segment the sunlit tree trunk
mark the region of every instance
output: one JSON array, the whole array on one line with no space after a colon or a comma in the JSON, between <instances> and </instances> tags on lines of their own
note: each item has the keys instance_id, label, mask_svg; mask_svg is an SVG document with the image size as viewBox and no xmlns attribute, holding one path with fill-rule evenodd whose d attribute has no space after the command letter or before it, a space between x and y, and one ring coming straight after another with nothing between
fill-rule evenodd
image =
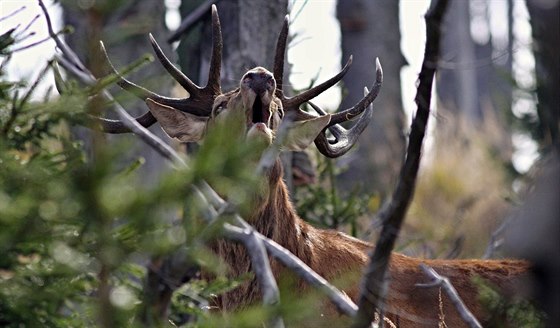
<instances>
[{"instance_id":1,"label":"sunlit tree trunk","mask_svg":"<svg viewBox=\"0 0 560 328\"><path fill-rule=\"evenodd\" d=\"M353 54L353 65L343 80L343 100L341 105L343 109L352 106L362 98L364 85L370 87L375 79L375 58L379 57L384 73L384 81L382 89L374 104L375 108L372 121L361 136L357 150L344 158L344 164L348 168L339 181L346 190L353 190L366 176L368 183L360 186L366 190L384 193L389 191L398 173L398 168L404 152L404 137L403 133L404 115L401 97L400 72L405 62L400 49L399 10L399 2L394 0L340 0L337 5L337 16L340 22L341 32L342 60L344 62Z\"/></svg>"},{"instance_id":2,"label":"sunlit tree trunk","mask_svg":"<svg viewBox=\"0 0 560 328\"><path fill-rule=\"evenodd\" d=\"M478 122L482 121L482 113L477 100L477 73L475 65L475 45L470 34L469 0L464 1L454 1L450 3L444 25L445 32L442 38L441 57L445 64L440 69L438 73L438 78L437 91L441 106L452 113L463 115L469 120L473 122Z\"/></svg>"},{"instance_id":3,"label":"sunlit tree trunk","mask_svg":"<svg viewBox=\"0 0 560 328\"><path fill-rule=\"evenodd\" d=\"M505 163L510 163L512 151L510 124L512 101L512 64L513 26L512 1L503 2L504 8L508 11L506 24L507 34L501 36L505 42L499 42L496 35L492 35L489 3L484 1L466 1L451 1L444 25L445 32L442 41L442 61L437 77L438 109L442 119L437 131L441 138L459 137L462 130L457 128L461 124L466 124L471 128L482 128L487 133L486 138L487 146Z\"/></svg>"}]
</instances>

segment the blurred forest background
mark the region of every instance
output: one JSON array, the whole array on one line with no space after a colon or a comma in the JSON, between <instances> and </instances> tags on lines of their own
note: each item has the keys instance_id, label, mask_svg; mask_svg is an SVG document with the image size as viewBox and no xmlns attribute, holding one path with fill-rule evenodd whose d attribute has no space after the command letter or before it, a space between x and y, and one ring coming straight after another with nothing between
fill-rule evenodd
<instances>
[{"instance_id":1,"label":"blurred forest background","mask_svg":"<svg viewBox=\"0 0 560 328\"><path fill-rule=\"evenodd\" d=\"M41 39L34 20L21 20L22 13L38 5L35 1L17 1L18 7L3 0L0 9L0 325L88 326L95 323L106 327L132 324L142 305L142 281L147 257L166 254L186 245L210 267L215 263L197 238L198 228L175 229L172 222L191 194L184 187L200 174L210 176L243 171L243 163L225 163L233 168L201 162L192 167L209 167L201 171L171 170L166 161L132 135L107 137L78 126L92 106L87 100L92 91L67 78L67 93L61 96L53 89L35 89L39 80L53 80L51 60L27 76L7 75L12 61ZM560 83L559 0L453 0L446 15L430 139L427 145L414 200L400 235L397 251L425 258L503 257L501 225L511 225L514 209L522 205L544 165L560 149L559 130ZM338 229L372 242L379 224L372 218L394 187L406 144L410 113L405 111L403 91L416 86L401 83L401 73L409 61L402 53L402 12L413 0L343 0L332 6L340 28L340 54L314 49L307 57L338 56L343 64L352 53L353 65L340 88L341 105L329 103L330 111L347 108L361 98L363 88L374 80L374 58L378 56L384 68L384 85L376 102L373 120L352 152L337 160L326 160L312 152L283 154L286 176L300 216L316 225ZM224 35L223 90L232 89L247 69L259 65L271 68L277 36L286 13L301 25L314 23L300 20L322 1L177 0L173 1L60 1L48 5L49 11L61 13L57 28L91 71L99 78L107 75L97 43L102 39L116 67L123 69L151 51L147 33L152 33L164 50L194 82L204 86L209 64L211 42L209 3L217 3ZM231 288L237 282L223 281L212 284L188 284L174 300L174 322L185 322L185 314L200 314L198 324L211 326L219 320L200 309L208 295ZM163 95L184 96L159 65L150 64L134 69L127 77ZM146 111L145 105L113 86L110 90L132 115ZM289 47L296 48L310 36L292 33ZM168 43L180 21L191 22L182 33ZM196 153L196 145L172 145L190 154ZM241 185L246 172L232 174L231 180ZM150 130L171 143L156 125ZM558 219L557 206L546 213ZM13 13L23 3L28 7ZM219 274L223 268L211 268Z\"/></svg>"}]
</instances>

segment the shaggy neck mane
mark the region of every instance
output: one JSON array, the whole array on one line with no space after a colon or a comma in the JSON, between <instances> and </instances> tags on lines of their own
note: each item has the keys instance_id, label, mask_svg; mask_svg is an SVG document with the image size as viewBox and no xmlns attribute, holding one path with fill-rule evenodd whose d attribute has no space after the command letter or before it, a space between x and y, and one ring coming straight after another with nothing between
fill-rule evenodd
<instances>
[{"instance_id":1,"label":"shaggy neck mane","mask_svg":"<svg viewBox=\"0 0 560 328\"><path fill-rule=\"evenodd\" d=\"M260 201L252 216L247 220L257 231L281 245L299 258L325 279L341 277L353 270L360 273L359 268L367 262L367 251L373 247L369 244L334 230L323 230L317 229L303 221L297 214L290 200L287 188L282 178L283 169L279 158L267 174L268 191L265 196L258 195ZM244 246L223 240L219 240L212 249L223 258L230 268L228 276L232 277L238 277L251 272L251 262ZM216 305L225 310L238 309L257 302L260 298L260 287L254 277L233 290L221 295L217 300ZM271 258L271 271L277 279L288 272L275 260ZM300 290L306 286L303 282L299 280Z\"/></svg>"},{"instance_id":2,"label":"shaggy neck mane","mask_svg":"<svg viewBox=\"0 0 560 328\"><path fill-rule=\"evenodd\" d=\"M271 168L267 175L269 186L268 196L250 219L249 221L257 231L280 244L302 260L307 263L309 262L310 245L300 240L306 237L306 233L309 227L299 217L291 202L286 185L282 178L283 174L283 169L280 160L277 160L276 164Z\"/></svg>"},{"instance_id":3,"label":"shaggy neck mane","mask_svg":"<svg viewBox=\"0 0 560 328\"><path fill-rule=\"evenodd\" d=\"M268 192L259 203L260 204L254 213L247 221L260 233L278 243L298 257L307 264L310 265L312 253L312 243L305 241L309 229L314 229L299 218L290 200L287 188L282 178L283 170L280 160L277 161L267 174ZM230 268L229 277L239 277L252 271L250 259L245 249L242 245L219 239L213 248L226 262ZM242 284L235 289L220 296L217 301L219 307L225 309L234 309L256 302L260 297L260 289L256 279L252 278L247 282ZM271 268L276 279L283 267L276 261L271 259Z\"/></svg>"}]
</instances>

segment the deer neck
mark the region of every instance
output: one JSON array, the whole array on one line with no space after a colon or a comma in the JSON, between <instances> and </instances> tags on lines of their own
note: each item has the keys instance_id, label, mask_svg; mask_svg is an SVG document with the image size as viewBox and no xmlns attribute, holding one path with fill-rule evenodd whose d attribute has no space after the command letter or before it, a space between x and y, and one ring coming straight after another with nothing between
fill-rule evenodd
<instances>
[{"instance_id":1,"label":"deer neck","mask_svg":"<svg viewBox=\"0 0 560 328\"><path fill-rule=\"evenodd\" d=\"M300 242L307 229L314 229L306 224L298 217L294 208L291 203L287 188L282 178L283 170L279 159L274 166L267 172L265 192L255 194L256 202L252 213L246 217L247 221L260 233L278 243L308 264L311 260L312 249L309 243ZM230 277L239 277L251 271L251 262L244 246L224 240L220 240L212 247L227 263L230 269L229 273ZM260 296L260 288L255 278L241 285L237 288L220 296L216 301L216 305L223 309L232 310L255 302ZM271 266L274 276L278 278L282 269L276 261L272 261Z\"/></svg>"},{"instance_id":2,"label":"deer neck","mask_svg":"<svg viewBox=\"0 0 560 328\"><path fill-rule=\"evenodd\" d=\"M302 236L311 227L299 218L290 199L288 190L283 178L283 169L280 159L275 164L267 173L267 180L268 186L266 196L260 201L260 205L249 219L249 222L258 232L280 244L305 262L310 252L309 245L301 242Z\"/></svg>"}]
</instances>

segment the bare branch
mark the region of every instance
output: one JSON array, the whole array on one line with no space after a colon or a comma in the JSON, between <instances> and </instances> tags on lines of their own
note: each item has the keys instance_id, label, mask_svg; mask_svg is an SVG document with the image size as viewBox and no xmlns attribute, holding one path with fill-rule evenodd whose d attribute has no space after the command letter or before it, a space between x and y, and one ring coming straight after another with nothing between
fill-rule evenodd
<instances>
[{"instance_id":1,"label":"bare branch","mask_svg":"<svg viewBox=\"0 0 560 328\"><path fill-rule=\"evenodd\" d=\"M497 250L503 245L504 241L503 235L504 235L506 228L511 224L512 217L510 216L505 219L502 223L491 235L490 240L484 254L482 258L484 259L488 259L492 258Z\"/></svg>"},{"instance_id":2,"label":"bare branch","mask_svg":"<svg viewBox=\"0 0 560 328\"><path fill-rule=\"evenodd\" d=\"M405 161L402 166L396 188L389 202L385 204L378 214L383 226L379 239L374 250L370 255L370 260L362 279L359 303L359 309L352 327L368 327L374 319L376 311L382 307L387 283L387 275L390 257L407 210L413 196L421 155L422 145L430 112L430 107L432 86L435 73L435 68L439 54L440 27L448 0L433 0L431 7L425 15L427 32L427 40L422 68L419 77L419 83L416 96L417 112L412 124Z\"/></svg>"},{"instance_id":3,"label":"bare branch","mask_svg":"<svg viewBox=\"0 0 560 328\"><path fill-rule=\"evenodd\" d=\"M195 9L187 16L183 19L179 26L172 34L167 41L168 43L172 43L180 40L181 36L189 31L191 27L192 27L210 10L211 6L220 0L206 0Z\"/></svg>"},{"instance_id":4,"label":"bare branch","mask_svg":"<svg viewBox=\"0 0 560 328\"><path fill-rule=\"evenodd\" d=\"M322 277L296 256L286 249L272 240L264 236L258 232L248 223L238 215L234 213L235 223L242 227L256 236L262 241L269 254L274 257L311 285L324 292L340 313L353 317L356 314L357 307L346 295L330 284ZM220 197L206 182L203 182L200 187L204 195L201 194L200 197L204 198L204 202L208 201L218 208L224 208L230 205Z\"/></svg>"},{"instance_id":5,"label":"bare branch","mask_svg":"<svg viewBox=\"0 0 560 328\"><path fill-rule=\"evenodd\" d=\"M49 14L42 0L38 0L39 4L44 14L47 24L49 34L53 39L58 47L66 58L70 61L70 63L74 65L78 68L85 72L87 70L86 68L72 49L59 39L57 34L53 28L51 19Z\"/></svg>"},{"instance_id":6,"label":"bare branch","mask_svg":"<svg viewBox=\"0 0 560 328\"><path fill-rule=\"evenodd\" d=\"M224 226L225 235L229 238L243 243L251 259L252 266L262 291L263 297L263 304L271 306L277 306L280 302L280 297L277 284L272 272L267 254L262 241L257 235L258 234L254 229L244 228L240 228L226 223ZM279 328L284 326L283 319L279 316L275 315L271 321L270 326Z\"/></svg>"},{"instance_id":7,"label":"bare branch","mask_svg":"<svg viewBox=\"0 0 560 328\"><path fill-rule=\"evenodd\" d=\"M26 6L23 6L10 13L5 16L0 17L0 22L4 20L14 16L20 12L26 9Z\"/></svg>"},{"instance_id":8,"label":"bare branch","mask_svg":"<svg viewBox=\"0 0 560 328\"><path fill-rule=\"evenodd\" d=\"M314 271L296 256L272 240L271 240L260 234L256 235L264 241L264 245L269 253L271 255L277 259L288 268L290 269L307 282L321 291L327 296L341 314L344 314L354 318L358 308L347 295L343 293Z\"/></svg>"},{"instance_id":9,"label":"bare branch","mask_svg":"<svg viewBox=\"0 0 560 328\"><path fill-rule=\"evenodd\" d=\"M181 156L176 152L167 144L153 134L147 129L139 123L131 116L126 111L121 105L116 102L110 93L103 89L102 94L105 98L113 103L113 108L118 114L119 118L126 127L139 136L141 140L145 142L165 158L176 164L183 166L185 163ZM82 71L72 65L63 57L58 57L57 59L64 68L70 73L79 79L83 84L90 86L94 86L97 81L92 76L91 72L87 71Z\"/></svg>"},{"instance_id":10,"label":"bare branch","mask_svg":"<svg viewBox=\"0 0 560 328\"><path fill-rule=\"evenodd\" d=\"M458 294L456 290L451 283L448 278L440 275L432 268L426 265L420 263L420 267L425 274L433 280L432 282L424 284L415 284L415 286L423 288L432 288L439 287L443 289L449 297L451 301L459 313L461 317L469 327L474 328L481 328L482 326L474 316L465 305Z\"/></svg>"}]
</instances>

